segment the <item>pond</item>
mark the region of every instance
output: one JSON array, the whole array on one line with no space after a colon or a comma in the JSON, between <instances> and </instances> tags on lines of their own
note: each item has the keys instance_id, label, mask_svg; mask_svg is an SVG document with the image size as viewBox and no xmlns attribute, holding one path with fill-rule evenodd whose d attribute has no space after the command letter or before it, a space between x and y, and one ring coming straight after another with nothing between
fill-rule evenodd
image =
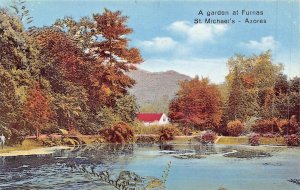
<instances>
[{"instance_id":1,"label":"pond","mask_svg":"<svg viewBox=\"0 0 300 190\"><path fill-rule=\"evenodd\" d=\"M274 190L299 190L300 186L287 180L300 178L300 149L296 148L261 146L257 147L245 146L226 146L216 145L204 146L199 144L171 145L173 144L157 145L107 145L100 144L78 147L68 150L59 150L51 154L45 155L18 156L10 157L0 157L0 189L86 189L91 190L95 189L108 190L116 189L97 178L82 172L65 166L66 163L71 163L88 167L94 167L96 171L109 171L113 174L117 174L125 170L134 172L140 176L151 176L159 178L163 175L163 172L170 162L171 162L165 186L169 190L217 190L222 187L228 190L251 190L255 189Z\"/></svg>"}]
</instances>

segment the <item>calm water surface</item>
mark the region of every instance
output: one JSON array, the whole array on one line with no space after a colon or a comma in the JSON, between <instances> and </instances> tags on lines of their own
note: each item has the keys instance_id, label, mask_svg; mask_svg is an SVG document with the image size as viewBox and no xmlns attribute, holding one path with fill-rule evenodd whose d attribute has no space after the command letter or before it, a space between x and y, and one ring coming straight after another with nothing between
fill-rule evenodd
<instances>
[{"instance_id":1,"label":"calm water surface","mask_svg":"<svg viewBox=\"0 0 300 190\"><path fill-rule=\"evenodd\" d=\"M97 171L101 171L108 170L116 174L123 170L127 170L132 171L142 176L151 176L159 178L169 162L171 161L171 166L166 185L168 190L216 190L221 187L231 190L299 190L300 186L287 181L288 179L300 179L300 148L272 147L228 146L177 145L167 145L163 146L155 145L148 146L134 145L119 146L107 145L96 145L77 148L70 150L61 150L49 155L19 156L13 157L0 157L0 189L72 189L91 190L95 189L108 190L115 189L103 183L97 179L64 166L65 163L75 163L87 166L94 166ZM270 153L271 157L239 158L224 157L224 154L241 150L252 151L262 151ZM197 158L183 159L177 156L186 155L197 155Z\"/></svg>"}]
</instances>

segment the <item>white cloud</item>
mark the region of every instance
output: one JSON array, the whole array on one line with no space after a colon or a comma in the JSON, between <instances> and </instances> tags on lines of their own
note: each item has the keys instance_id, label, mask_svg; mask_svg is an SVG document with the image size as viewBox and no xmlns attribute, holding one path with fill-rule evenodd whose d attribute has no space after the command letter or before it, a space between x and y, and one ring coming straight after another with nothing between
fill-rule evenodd
<instances>
[{"instance_id":1,"label":"white cloud","mask_svg":"<svg viewBox=\"0 0 300 190\"><path fill-rule=\"evenodd\" d=\"M148 41L143 41L139 42L139 45L144 49L147 51L156 52L164 52L169 51L173 49L177 46L178 43L171 38L169 37L156 37Z\"/></svg>"},{"instance_id":2,"label":"white cloud","mask_svg":"<svg viewBox=\"0 0 300 190\"><path fill-rule=\"evenodd\" d=\"M174 70L180 73L188 75L192 77L196 75L200 76L201 77L208 77L212 82L216 83L220 83L225 81L225 77L228 73L227 64L226 64L228 59L226 58L200 59L202 58L192 58L188 59L151 59L147 60L142 64L138 67L140 68L149 71L154 72L158 72L170 70Z\"/></svg>"},{"instance_id":3,"label":"white cloud","mask_svg":"<svg viewBox=\"0 0 300 190\"><path fill-rule=\"evenodd\" d=\"M287 78L292 78L298 76L299 78L300 74L300 52L296 52L291 54L290 53L289 51L282 51L273 55L274 61L276 63L280 63L284 66L284 70L282 71L289 77Z\"/></svg>"},{"instance_id":4,"label":"white cloud","mask_svg":"<svg viewBox=\"0 0 300 190\"><path fill-rule=\"evenodd\" d=\"M245 43L242 43L240 44L248 49L253 50L264 51L269 50L273 50L279 47L280 43L276 41L272 36L261 37L260 41L257 41L251 40Z\"/></svg>"},{"instance_id":5,"label":"white cloud","mask_svg":"<svg viewBox=\"0 0 300 190\"><path fill-rule=\"evenodd\" d=\"M199 43L207 41L214 41L215 37L223 35L229 28L228 25L222 24L192 24L186 21L177 21L173 23L167 28L171 31L182 35L186 37L189 43Z\"/></svg>"}]
</instances>

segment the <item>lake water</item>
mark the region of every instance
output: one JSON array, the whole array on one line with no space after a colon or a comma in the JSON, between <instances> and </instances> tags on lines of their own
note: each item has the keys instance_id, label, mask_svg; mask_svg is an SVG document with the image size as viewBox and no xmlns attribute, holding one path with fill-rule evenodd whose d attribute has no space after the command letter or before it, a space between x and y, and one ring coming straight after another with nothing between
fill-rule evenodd
<instances>
[{"instance_id":1,"label":"lake water","mask_svg":"<svg viewBox=\"0 0 300 190\"><path fill-rule=\"evenodd\" d=\"M84 189L91 190L95 189L108 190L113 190L114 188L102 182L97 178L69 168L64 166L67 163L74 163L89 167L95 167L95 171L103 171L107 170L114 174L118 174L120 171L127 170L134 172L141 176L151 176L160 178L168 163L172 162L166 184L166 189L171 190L217 190L221 187L231 190L299 190L300 186L288 181L290 179L300 179L300 148L272 147L228 146L215 145L213 146L204 146L196 144L194 145L166 145L162 146L156 145L128 145L124 146L104 145L99 145L80 147L69 150L60 150L48 155L19 156L13 157L0 157L0 189ZM258 154L257 157L247 158L225 157L224 155L240 151L255 152L257 151L266 153L267 156ZM187 156L191 157L187 159L183 159Z\"/></svg>"}]
</instances>

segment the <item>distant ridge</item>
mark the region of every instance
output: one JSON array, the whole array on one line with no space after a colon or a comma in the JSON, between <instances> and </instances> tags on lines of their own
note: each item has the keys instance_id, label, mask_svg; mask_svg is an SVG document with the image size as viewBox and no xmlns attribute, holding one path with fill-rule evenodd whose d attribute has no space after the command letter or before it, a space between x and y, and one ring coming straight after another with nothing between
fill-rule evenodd
<instances>
[{"instance_id":1,"label":"distant ridge","mask_svg":"<svg viewBox=\"0 0 300 190\"><path fill-rule=\"evenodd\" d=\"M187 75L181 74L175 71L171 70L163 72L151 72L143 70L136 70L129 73L129 74L136 82L135 86L130 89L130 93L136 96L138 104L141 106L154 102L156 102L162 99L170 99L174 97L179 88L178 81L188 80L192 79Z\"/></svg>"}]
</instances>

